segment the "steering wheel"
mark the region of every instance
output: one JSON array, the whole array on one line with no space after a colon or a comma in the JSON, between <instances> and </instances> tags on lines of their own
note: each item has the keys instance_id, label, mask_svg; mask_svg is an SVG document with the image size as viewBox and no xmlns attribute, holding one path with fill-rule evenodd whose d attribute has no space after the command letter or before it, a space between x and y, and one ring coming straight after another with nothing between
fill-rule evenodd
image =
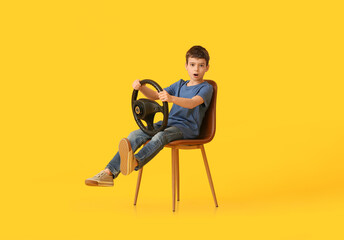
<instances>
[{"instance_id":1,"label":"steering wheel","mask_svg":"<svg viewBox=\"0 0 344 240\"><path fill-rule=\"evenodd\" d=\"M166 128L167 124L169 111L167 102L163 102L163 106L160 105L155 101L148 99L141 99L137 100L138 90L133 90L132 97L132 111L136 122L142 131L151 136L153 136L160 131L164 130ZM161 127L154 129L154 118L156 113L161 112L163 113L163 119ZM141 85L149 84L153 86L158 92L163 91L159 84L152 80L148 79L140 80ZM143 119L148 125L146 127L142 122Z\"/></svg>"}]
</instances>

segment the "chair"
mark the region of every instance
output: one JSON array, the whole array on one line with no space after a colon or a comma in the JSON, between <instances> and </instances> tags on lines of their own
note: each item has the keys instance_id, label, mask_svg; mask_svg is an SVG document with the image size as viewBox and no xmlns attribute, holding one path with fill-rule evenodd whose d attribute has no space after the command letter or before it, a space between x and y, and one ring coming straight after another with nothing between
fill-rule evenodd
<instances>
[{"instance_id":1,"label":"chair","mask_svg":"<svg viewBox=\"0 0 344 240\"><path fill-rule=\"evenodd\" d=\"M183 140L179 140L173 141L164 146L172 149L172 197L173 211L175 211L175 207L176 191L177 189L177 201L179 201L180 191L179 184L180 186L179 177L179 149L201 149L202 154L210 186L216 207L218 207L216 196L212 179L204 147L204 144L209 143L213 138L215 134L216 128L216 108L217 88L217 83L211 80L205 80L213 86L213 94L211 103L204 117L200 131L200 135L198 139ZM136 205L140 186L142 176L143 168L139 169L134 205Z\"/></svg>"}]
</instances>

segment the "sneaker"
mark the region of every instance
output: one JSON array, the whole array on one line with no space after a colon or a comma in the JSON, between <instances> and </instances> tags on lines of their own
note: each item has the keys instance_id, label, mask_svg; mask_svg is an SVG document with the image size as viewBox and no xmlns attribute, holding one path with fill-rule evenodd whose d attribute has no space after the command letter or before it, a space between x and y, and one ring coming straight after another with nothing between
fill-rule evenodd
<instances>
[{"instance_id":1,"label":"sneaker","mask_svg":"<svg viewBox=\"0 0 344 240\"><path fill-rule=\"evenodd\" d=\"M131 173L135 168L138 164L137 160L135 159L134 154L132 150L130 142L127 138L122 138L119 144L119 152L121 161L120 168L122 174L127 175Z\"/></svg>"},{"instance_id":2,"label":"sneaker","mask_svg":"<svg viewBox=\"0 0 344 240\"><path fill-rule=\"evenodd\" d=\"M112 186L114 185L113 180L113 176L108 175L103 169L102 171L98 173L98 174L91 178L89 178L85 180L85 184L89 186Z\"/></svg>"}]
</instances>

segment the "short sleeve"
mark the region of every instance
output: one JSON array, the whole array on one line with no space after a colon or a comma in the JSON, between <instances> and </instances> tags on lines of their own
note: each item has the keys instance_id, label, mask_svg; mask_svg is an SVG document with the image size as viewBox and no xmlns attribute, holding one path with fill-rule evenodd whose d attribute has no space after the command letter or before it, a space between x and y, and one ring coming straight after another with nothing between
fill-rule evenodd
<instances>
[{"instance_id":1,"label":"short sleeve","mask_svg":"<svg viewBox=\"0 0 344 240\"><path fill-rule=\"evenodd\" d=\"M180 80L167 87L163 89L166 90L170 95L175 96L178 89L181 84L181 81L183 80Z\"/></svg>"},{"instance_id":2,"label":"short sleeve","mask_svg":"<svg viewBox=\"0 0 344 240\"><path fill-rule=\"evenodd\" d=\"M197 95L201 97L202 97L202 98L204 102L202 105L204 104L205 107L208 107L210 104L212 97L213 91L213 87L209 84L201 88Z\"/></svg>"}]
</instances>

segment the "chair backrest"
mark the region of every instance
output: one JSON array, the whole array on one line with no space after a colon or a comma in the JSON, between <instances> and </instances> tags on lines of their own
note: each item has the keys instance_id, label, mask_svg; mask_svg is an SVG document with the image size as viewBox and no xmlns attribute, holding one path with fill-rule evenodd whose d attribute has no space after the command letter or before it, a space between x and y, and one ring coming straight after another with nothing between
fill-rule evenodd
<instances>
[{"instance_id":1,"label":"chair backrest","mask_svg":"<svg viewBox=\"0 0 344 240\"><path fill-rule=\"evenodd\" d=\"M217 85L215 81L209 80L204 80L211 84L213 88L213 93L211 102L206 113L205 114L200 131L200 134L198 138L204 140L205 142L209 142L214 138L216 130L216 110L217 90Z\"/></svg>"}]
</instances>

